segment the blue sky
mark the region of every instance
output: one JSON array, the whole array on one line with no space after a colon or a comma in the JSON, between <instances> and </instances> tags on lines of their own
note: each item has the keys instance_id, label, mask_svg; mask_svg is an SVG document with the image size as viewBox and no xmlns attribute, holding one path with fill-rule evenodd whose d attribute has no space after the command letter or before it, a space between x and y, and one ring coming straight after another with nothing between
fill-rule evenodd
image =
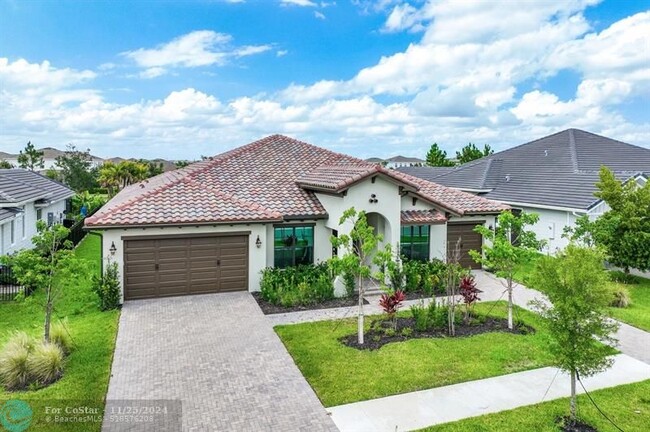
<instances>
[{"instance_id":1,"label":"blue sky","mask_svg":"<svg viewBox=\"0 0 650 432\"><path fill-rule=\"evenodd\" d=\"M574 0L543 2L354 0L324 1L311 0L134 2L0 1L0 151L17 152L29 139L39 146L63 147L68 143L90 148L95 155L179 158L195 158L203 154L214 154L272 133L283 133L332 149L363 157L402 154L421 156L435 140L451 153L470 141L501 149L573 126L650 148L650 1Z\"/></svg>"}]
</instances>

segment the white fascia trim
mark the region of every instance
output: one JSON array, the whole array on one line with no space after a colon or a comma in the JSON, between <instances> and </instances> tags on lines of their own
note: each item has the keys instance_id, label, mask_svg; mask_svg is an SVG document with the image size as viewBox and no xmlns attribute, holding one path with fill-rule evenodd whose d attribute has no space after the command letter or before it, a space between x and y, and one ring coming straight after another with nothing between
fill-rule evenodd
<instances>
[{"instance_id":1,"label":"white fascia trim","mask_svg":"<svg viewBox=\"0 0 650 432\"><path fill-rule=\"evenodd\" d=\"M529 203L516 202L506 201L493 199L491 200L496 201L513 206L518 206L536 208L552 210L567 211L579 213L587 213L587 209L582 209L565 207L545 205Z\"/></svg>"}]
</instances>

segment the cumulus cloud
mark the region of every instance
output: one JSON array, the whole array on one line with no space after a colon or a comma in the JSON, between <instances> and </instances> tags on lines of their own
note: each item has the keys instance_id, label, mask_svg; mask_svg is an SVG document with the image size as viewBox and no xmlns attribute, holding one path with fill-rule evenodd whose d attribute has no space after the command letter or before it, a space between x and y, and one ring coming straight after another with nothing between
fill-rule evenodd
<instances>
[{"instance_id":1,"label":"cumulus cloud","mask_svg":"<svg viewBox=\"0 0 650 432\"><path fill-rule=\"evenodd\" d=\"M139 75L144 78L153 78L165 74L168 68L180 67L221 66L225 65L230 59L259 54L271 50L272 46L267 44L261 45L250 45L239 47L232 47L233 38L229 35L208 30L201 30L192 32L178 37L169 42L159 45L154 48L143 48L122 53L122 55L132 60L139 66L146 69Z\"/></svg>"},{"instance_id":2,"label":"cumulus cloud","mask_svg":"<svg viewBox=\"0 0 650 432\"><path fill-rule=\"evenodd\" d=\"M41 138L65 144L70 140L106 155L125 154L128 148L137 148L138 155L185 158L215 153L270 133L286 133L314 143L361 156L404 154L422 155L434 139L451 151L467 142L488 143L498 149L549 134L568 127L577 127L647 146L650 141L650 123L627 120L621 109L631 100L648 94L650 71L645 51L639 47L650 46L649 13L640 13L617 22L596 33L582 12L593 2L586 0L567 0L563 2L512 3L513 20L504 20L501 6L487 1L410 3L411 10L402 2L385 1L380 12L394 19L381 28L385 31L412 31L423 25L421 40L350 75L349 79L296 82L273 94L241 95L228 100L191 88L181 88L154 99L117 104L93 86L96 75L93 71L57 68L46 62L0 59L0 112L5 142L15 139L19 144ZM186 35L158 47L133 51L131 57L141 68L141 74L154 76L174 68L222 64L232 59L275 49L266 45L234 46L231 36L211 32ZM548 77L571 69L580 79L571 97L561 97L545 86ZM275 56L282 57L287 50L275 50ZM466 14L468 5L475 7L472 14ZM392 15L401 4L401 16ZM193 55L180 55L186 48Z\"/></svg>"}]
</instances>

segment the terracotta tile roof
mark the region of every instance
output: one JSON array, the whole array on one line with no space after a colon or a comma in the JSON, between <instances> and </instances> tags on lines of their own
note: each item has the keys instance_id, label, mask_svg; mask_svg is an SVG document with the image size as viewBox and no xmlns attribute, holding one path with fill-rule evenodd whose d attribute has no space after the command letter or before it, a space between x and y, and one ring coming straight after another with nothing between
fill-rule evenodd
<instances>
[{"instance_id":1,"label":"terracotta tile roof","mask_svg":"<svg viewBox=\"0 0 650 432\"><path fill-rule=\"evenodd\" d=\"M305 189L326 190L340 192L357 182L365 178L375 175L382 175L398 182L415 190L420 188L414 183L401 178L395 175L393 170L387 169L379 165L371 164L357 166L344 166L340 165L332 166L321 166L300 176L297 180L297 184Z\"/></svg>"},{"instance_id":2,"label":"terracotta tile roof","mask_svg":"<svg viewBox=\"0 0 650 432\"><path fill-rule=\"evenodd\" d=\"M470 214L497 213L510 208L508 205L486 199L476 195L461 191L457 189L447 187L400 172L392 170L397 178L417 184L419 187L417 194L427 201L447 209L459 215Z\"/></svg>"},{"instance_id":3,"label":"terracotta tile roof","mask_svg":"<svg viewBox=\"0 0 650 432\"><path fill-rule=\"evenodd\" d=\"M446 216L442 213L438 211L434 210L408 210L404 211L401 211L401 224L407 225L426 224L438 224L445 223L447 220Z\"/></svg>"},{"instance_id":4,"label":"terracotta tile roof","mask_svg":"<svg viewBox=\"0 0 650 432\"><path fill-rule=\"evenodd\" d=\"M412 192L455 213L490 211L499 204L472 195L441 186L358 159L321 148L281 135L273 135L178 170L165 173L138 184L125 188L98 212L86 220L87 227L104 227L155 224L176 224L275 221L305 217L326 217L327 213L311 188L339 190L373 173L380 173L407 186Z\"/></svg>"}]
</instances>

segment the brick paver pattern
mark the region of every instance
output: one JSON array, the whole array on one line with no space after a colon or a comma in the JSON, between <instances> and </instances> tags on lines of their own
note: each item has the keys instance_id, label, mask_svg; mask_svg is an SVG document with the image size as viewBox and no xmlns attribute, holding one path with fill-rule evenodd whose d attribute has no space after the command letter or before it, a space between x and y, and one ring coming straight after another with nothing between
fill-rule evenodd
<instances>
[{"instance_id":1,"label":"brick paver pattern","mask_svg":"<svg viewBox=\"0 0 650 432\"><path fill-rule=\"evenodd\" d=\"M182 400L182 431L336 431L334 424L311 388L305 380L250 294L242 292L126 302L122 311L108 395L107 408L116 400ZM126 425L104 423L103 431L146 430L143 424L130 429Z\"/></svg>"}]
</instances>

